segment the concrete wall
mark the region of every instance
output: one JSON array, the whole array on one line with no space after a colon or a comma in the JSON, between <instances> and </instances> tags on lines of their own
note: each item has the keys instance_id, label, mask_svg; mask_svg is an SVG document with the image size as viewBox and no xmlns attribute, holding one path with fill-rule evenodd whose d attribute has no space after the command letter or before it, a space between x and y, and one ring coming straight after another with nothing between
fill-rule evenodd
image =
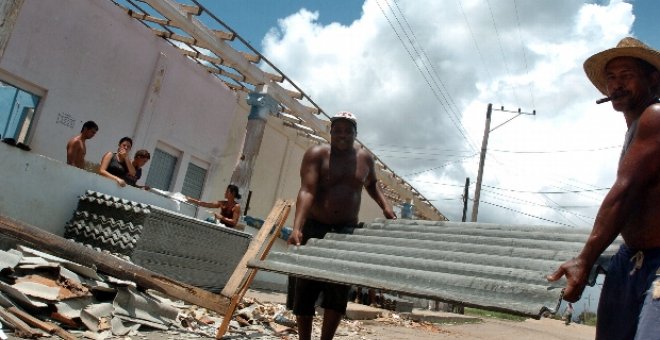
<instances>
[{"instance_id":1,"label":"concrete wall","mask_svg":"<svg viewBox=\"0 0 660 340\"><path fill-rule=\"evenodd\" d=\"M64 163L66 141L77 134L85 121L94 119L100 126L100 132L87 143L87 161L98 163L105 152L115 150L119 139L126 135L134 138L133 150L144 148L152 151L157 147L178 155L178 163L170 191L180 191L188 164L193 163L208 169L202 200L210 201L222 199L242 148L249 109L244 94L233 93L219 80L197 64L186 58L175 48L109 1L66 0L52 1L25 0L5 52L0 61L0 79L41 96L28 142L33 152ZM280 119L270 116L251 184L253 192L249 215L265 219L277 198L295 199L300 185L299 168L303 153L313 143L292 129L283 126ZM380 210L365 194L360 220L381 216ZM71 172L58 180L78 178L79 170L57 165L58 171ZM58 191L64 181L41 189ZM148 178L150 162L144 169L142 183ZM108 186L121 196L129 191ZM242 205L246 205L247 193L243 193ZM292 224L293 212L287 223Z\"/></svg>"},{"instance_id":2,"label":"concrete wall","mask_svg":"<svg viewBox=\"0 0 660 340\"><path fill-rule=\"evenodd\" d=\"M87 143L87 160L98 163L105 152L116 150L118 140L124 136L134 137L133 151L143 148L150 150L162 145L178 152L179 162L171 190L180 191L189 161L193 161L209 170L209 178L217 177L216 171L231 171L240 149L227 150L227 139L240 121L235 119L235 115L245 115L236 103L239 97L220 81L125 13L111 2L75 0L47 1L29 0L24 3L4 55L0 63L1 77L7 81L43 96L36 115L36 122L28 142L33 151L61 161L66 160L65 146L68 139L79 132L83 123L88 120L95 120L100 127L99 134ZM149 170L149 162L144 170L145 180ZM64 124L68 117L74 124Z\"/></svg>"},{"instance_id":3,"label":"concrete wall","mask_svg":"<svg viewBox=\"0 0 660 340\"><path fill-rule=\"evenodd\" d=\"M78 204L78 197L82 195L88 190L92 190L142 203L149 204L174 211L188 214L190 206L144 190L131 187L120 188L114 181L90 172L73 167L59 161L31 152L27 152L0 142L0 172L2 176L0 196L0 214L43 229L63 237L65 223L70 220Z\"/></svg>"}]
</instances>

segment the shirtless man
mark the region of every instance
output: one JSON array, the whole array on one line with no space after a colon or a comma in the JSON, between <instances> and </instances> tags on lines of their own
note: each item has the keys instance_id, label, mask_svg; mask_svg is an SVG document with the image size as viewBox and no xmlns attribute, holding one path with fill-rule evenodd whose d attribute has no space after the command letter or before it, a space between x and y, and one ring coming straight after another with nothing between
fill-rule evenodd
<instances>
[{"instance_id":1,"label":"shirtless man","mask_svg":"<svg viewBox=\"0 0 660 340\"><path fill-rule=\"evenodd\" d=\"M84 123L80 134L73 137L68 141L67 146L67 164L75 166L79 168L83 169L85 164L86 146L85 142L89 139L93 138L98 131L98 125L93 121L88 121Z\"/></svg>"},{"instance_id":2,"label":"shirtless man","mask_svg":"<svg viewBox=\"0 0 660 340\"><path fill-rule=\"evenodd\" d=\"M575 302L580 298L591 269L599 256L612 242L620 234L625 242L611 261L602 290L598 309L596 339L657 339L660 332L660 277L658 271L660 263L660 103L658 99L660 92L660 52L652 49L634 38L623 38L616 47L593 55L584 63L584 68L592 83L604 94L611 98L614 110L622 112L628 128L615 182L601 205L591 233L582 251L577 257L562 264L555 272L548 276L548 280L555 281L566 275L567 282L563 297L566 301Z\"/></svg>"},{"instance_id":3,"label":"shirtless man","mask_svg":"<svg viewBox=\"0 0 660 340\"><path fill-rule=\"evenodd\" d=\"M309 238L323 238L327 232L345 233L357 226L360 206L362 189L365 188L367 192L381 208L385 217L389 219L396 219L395 214L379 188L376 176L373 157L366 151L354 143L357 133L357 122L355 116L349 112L341 111L331 119L331 143L312 147L305 152L300 169L301 185L297 199L293 230L287 243L294 245L305 244ZM307 340L311 338L313 316L315 311L314 305L319 293L323 292L324 297L321 306L325 309L321 336L322 340L331 340L346 310L349 286L321 282L296 278L293 311L297 318L299 340Z\"/></svg>"}]
</instances>

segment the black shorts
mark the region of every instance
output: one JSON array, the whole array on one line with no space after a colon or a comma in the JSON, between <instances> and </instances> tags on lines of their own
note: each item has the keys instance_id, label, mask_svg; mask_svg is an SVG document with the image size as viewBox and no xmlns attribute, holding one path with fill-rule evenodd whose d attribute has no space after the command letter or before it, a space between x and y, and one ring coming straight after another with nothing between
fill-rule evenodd
<instances>
[{"instance_id":1,"label":"black shorts","mask_svg":"<svg viewBox=\"0 0 660 340\"><path fill-rule=\"evenodd\" d=\"M339 284L300 278L295 278L290 287L289 293L295 295L290 300L293 304L293 314L303 316L313 316L315 313L315 304L321 293L323 298L320 305L322 308L336 311L341 314L345 314L348 301L348 297L350 286ZM301 244L305 245L310 238L315 238L322 239L328 232L341 233L352 233L357 226L355 225L329 225L308 219L303 227L303 239ZM290 277L290 282L294 278Z\"/></svg>"}]
</instances>

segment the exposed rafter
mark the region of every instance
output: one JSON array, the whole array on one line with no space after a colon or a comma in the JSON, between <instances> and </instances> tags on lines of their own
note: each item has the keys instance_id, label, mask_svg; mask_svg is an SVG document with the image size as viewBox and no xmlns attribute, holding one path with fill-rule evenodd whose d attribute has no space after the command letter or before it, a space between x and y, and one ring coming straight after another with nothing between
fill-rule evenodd
<instances>
[{"instance_id":1,"label":"exposed rafter","mask_svg":"<svg viewBox=\"0 0 660 340\"><path fill-rule=\"evenodd\" d=\"M156 35L165 39L187 56L215 75L233 91L249 93L257 88L269 94L281 104L281 112L296 119L283 119L285 126L298 130L299 134L316 142L324 142L330 140L328 121L317 116L324 112L305 92L233 30L194 0L195 5L180 4L173 0L127 0L134 8L126 8L116 0L111 0L126 11L128 15L140 21ZM436 208L413 187L390 169L373 153L366 146L362 145L364 149L370 152L376 160L376 171L388 199L398 204L411 200L415 207L415 212L418 217L424 219L447 220ZM222 29L210 28L196 17L206 13L222 25ZM228 42L239 42L253 53L236 50ZM257 64L262 62L267 64L277 73L270 73L259 68ZM138 1L148 4L151 9L145 9L134 3ZM304 100L311 105L303 104L300 100Z\"/></svg>"}]
</instances>

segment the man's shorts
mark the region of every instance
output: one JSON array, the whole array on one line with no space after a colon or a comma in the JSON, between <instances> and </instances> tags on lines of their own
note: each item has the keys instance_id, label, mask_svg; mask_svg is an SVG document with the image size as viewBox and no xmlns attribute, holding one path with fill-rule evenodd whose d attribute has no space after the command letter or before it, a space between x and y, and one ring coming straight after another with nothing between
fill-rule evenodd
<instances>
[{"instance_id":1,"label":"man's shorts","mask_svg":"<svg viewBox=\"0 0 660 340\"><path fill-rule=\"evenodd\" d=\"M658 271L660 267L660 249L654 249L639 251L628 248L626 245L622 245L617 253L612 258L604 281L598 308L596 339L606 339L610 340L623 339L660 339L660 277Z\"/></svg>"},{"instance_id":2,"label":"man's shorts","mask_svg":"<svg viewBox=\"0 0 660 340\"><path fill-rule=\"evenodd\" d=\"M341 314L345 314L347 305L350 286L307 279L299 278L295 278L293 303L293 314L303 316L313 316L315 312L315 304L321 293L323 298L320 307L336 311ZM328 232L341 233L352 233L356 226L354 225L329 225L308 219L303 227L303 239L301 244L306 244L310 238L315 238L322 239ZM289 280L294 279L290 276ZM289 294L293 293L289 290Z\"/></svg>"}]
</instances>

